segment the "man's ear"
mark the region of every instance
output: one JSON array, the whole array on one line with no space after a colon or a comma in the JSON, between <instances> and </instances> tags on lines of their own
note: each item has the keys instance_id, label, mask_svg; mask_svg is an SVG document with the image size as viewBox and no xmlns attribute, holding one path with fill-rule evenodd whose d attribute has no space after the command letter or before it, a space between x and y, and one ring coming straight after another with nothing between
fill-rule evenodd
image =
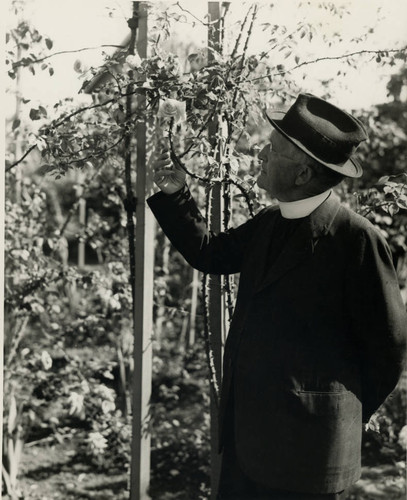
<instances>
[{"instance_id":1,"label":"man's ear","mask_svg":"<svg viewBox=\"0 0 407 500\"><path fill-rule=\"evenodd\" d=\"M299 167L295 181L295 185L297 186L301 186L305 185L310 182L313 177L313 171L308 165L304 164L303 164L299 166Z\"/></svg>"}]
</instances>

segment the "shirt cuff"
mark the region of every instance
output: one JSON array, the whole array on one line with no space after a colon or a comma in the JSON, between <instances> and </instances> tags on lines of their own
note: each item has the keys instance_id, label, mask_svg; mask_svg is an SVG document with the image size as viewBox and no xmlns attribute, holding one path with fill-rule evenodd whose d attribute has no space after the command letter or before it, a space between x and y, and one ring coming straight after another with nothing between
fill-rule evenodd
<instances>
[{"instance_id":1,"label":"shirt cuff","mask_svg":"<svg viewBox=\"0 0 407 500\"><path fill-rule=\"evenodd\" d=\"M185 183L182 188L175 192L170 194L167 194L162 191L160 191L156 193L149 198L147 200L148 203L160 200L169 200L177 202L178 201L189 199L191 196L189 189L187 184Z\"/></svg>"}]
</instances>

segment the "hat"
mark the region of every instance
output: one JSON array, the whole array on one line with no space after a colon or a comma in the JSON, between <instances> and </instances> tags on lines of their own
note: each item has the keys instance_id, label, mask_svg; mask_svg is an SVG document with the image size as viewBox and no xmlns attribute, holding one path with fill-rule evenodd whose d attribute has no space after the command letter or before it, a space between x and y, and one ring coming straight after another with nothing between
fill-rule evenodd
<instances>
[{"instance_id":1,"label":"hat","mask_svg":"<svg viewBox=\"0 0 407 500\"><path fill-rule=\"evenodd\" d=\"M353 156L360 143L368 139L366 130L362 123L354 117L322 99L308 93L298 95L297 99L287 112L277 111L265 114L272 126L291 142L313 159L333 170L349 177L360 177L363 173L362 168Z\"/></svg>"}]
</instances>

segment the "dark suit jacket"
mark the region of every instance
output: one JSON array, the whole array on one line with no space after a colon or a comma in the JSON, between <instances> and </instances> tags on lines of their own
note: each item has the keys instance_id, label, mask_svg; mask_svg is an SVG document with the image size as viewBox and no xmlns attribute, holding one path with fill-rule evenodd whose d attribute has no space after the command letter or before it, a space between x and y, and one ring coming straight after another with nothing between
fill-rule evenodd
<instances>
[{"instance_id":1,"label":"dark suit jacket","mask_svg":"<svg viewBox=\"0 0 407 500\"><path fill-rule=\"evenodd\" d=\"M346 488L360 477L361 437L362 425L382 403L395 386L401 373L407 322L389 249L383 237L368 221L341 205L333 194L309 216L304 218L271 268L265 268L277 213L276 208L268 207L238 228L216 235L210 234L187 188L173 195L155 194L148 202L166 235L192 266L206 273L218 274L241 273L236 306L225 348L220 417L221 430L230 391L234 390L236 449L241 468L254 480L272 488L319 493L337 492Z\"/></svg>"}]
</instances>

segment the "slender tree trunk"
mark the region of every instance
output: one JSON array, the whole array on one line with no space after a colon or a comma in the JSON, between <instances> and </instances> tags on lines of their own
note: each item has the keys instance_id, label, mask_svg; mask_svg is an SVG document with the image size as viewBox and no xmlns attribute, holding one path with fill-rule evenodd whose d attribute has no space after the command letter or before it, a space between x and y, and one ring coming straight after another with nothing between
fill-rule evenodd
<instances>
[{"instance_id":1,"label":"slender tree trunk","mask_svg":"<svg viewBox=\"0 0 407 500\"><path fill-rule=\"evenodd\" d=\"M85 240L84 235L86 227L86 201L83 197L83 173L77 170L77 176L76 181L78 185L78 190L77 195L79 199L78 208L78 215L80 230L81 235L78 242L78 267L82 269L85 265Z\"/></svg>"},{"instance_id":2,"label":"slender tree trunk","mask_svg":"<svg viewBox=\"0 0 407 500\"><path fill-rule=\"evenodd\" d=\"M119 387L118 391L119 395L119 408L122 412L125 418L128 414L130 406L128 399L127 383L127 379L124 358L121 343L121 338L119 338L117 344L116 348L119 370Z\"/></svg>"},{"instance_id":3,"label":"slender tree trunk","mask_svg":"<svg viewBox=\"0 0 407 500\"><path fill-rule=\"evenodd\" d=\"M155 329L155 337L156 341L160 344L162 338L163 330L163 326L166 320L166 316L165 303L166 296L164 295L159 298L159 305L157 309L157 313ZM164 238L162 253L162 273L165 281L167 281L169 274L169 266L170 248L171 246L168 238Z\"/></svg>"},{"instance_id":4,"label":"slender tree trunk","mask_svg":"<svg viewBox=\"0 0 407 500\"><path fill-rule=\"evenodd\" d=\"M189 326L190 318L188 313L183 314L181 330L179 340L179 348L183 350L185 349L188 328Z\"/></svg>"},{"instance_id":5,"label":"slender tree trunk","mask_svg":"<svg viewBox=\"0 0 407 500\"><path fill-rule=\"evenodd\" d=\"M192 346L195 344L196 332L196 317L198 301L198 293L200 284L199 277L199 271L193 268L192 278L191 289L191 301L189 329L188 346Z\"/></svg>"}]
</instances>

